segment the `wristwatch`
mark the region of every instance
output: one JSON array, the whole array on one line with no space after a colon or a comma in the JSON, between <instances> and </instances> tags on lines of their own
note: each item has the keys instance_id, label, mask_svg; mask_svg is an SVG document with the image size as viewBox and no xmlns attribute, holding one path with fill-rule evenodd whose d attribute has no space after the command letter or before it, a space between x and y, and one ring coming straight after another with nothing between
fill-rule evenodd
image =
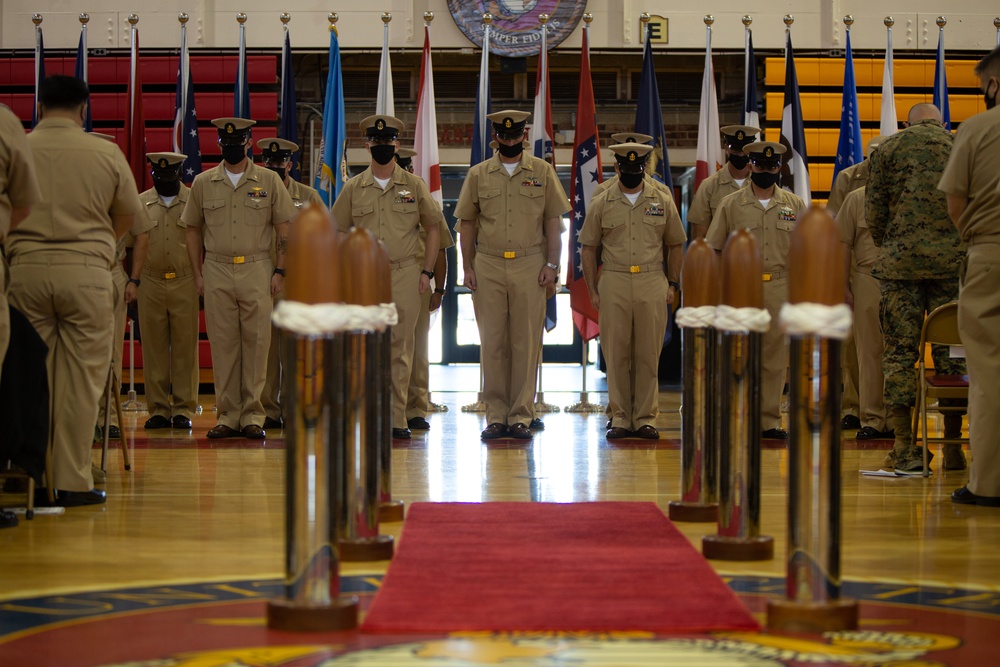
<instances>
[{"instance_id":1,"label":"wristwatch","mask_svg":"<svg viewBox=\"0 0 1000 667\"><path fill-rule=\"evenodd\" d=\"M445 289L441 288L435 288L434 291L435 294L443 295L447 294L446 293Z\"/></svg>"},{"instance_id":2,"label":"wristwatch","mask_svg":"<svg viewBox=\"0 0 1000 667\"><path fill-rule=\"evenodd\" d=\"M286 275L286 270L282 268L274 268L274 269L273 273L279 275L283 277Z\"/></svg>"},{"instance_id":3,"label":"wristwatch","mask_svg":"<svg viewBox=\"0 0 1000 667\"><path fill-rule=\"evenodd\" d=\"M433 271L429 271L425 269L421 271L421 274L426 276L430 279L434 278L435 274Z\"/></svg>"},{"instance_id":4,"label":"wristwatch","mask_svg":"<svg viewBox=\"0 0 1000 667\"><path fill-rule=\"evenodd\" d=\"M676 281L668 280L668 284L670 287L674 287L676 289L680 289L680 283Z\"/></svg>"},{"instance_id":5,"label":"wristwatch","mask_svg":"<svg viewBox=\"0 0 1000 667\"><path fill-rule=\"evenodd\" d=\"M137 287L139 287L141 283L141 280L137 278L130 278L128 282L135 285Z\"/></svg>"},{"instance_id":6,"label":"wristwatch","mask_svg":"<svg viewBox=\"0 0 1000 667\"><path fill-rule=\"evenodd\" d=\"M559 269L559 265L550 262L546 262L545 267L546 267L552 270L557 273L558 273Z\"/></svg>"}]
</instances>

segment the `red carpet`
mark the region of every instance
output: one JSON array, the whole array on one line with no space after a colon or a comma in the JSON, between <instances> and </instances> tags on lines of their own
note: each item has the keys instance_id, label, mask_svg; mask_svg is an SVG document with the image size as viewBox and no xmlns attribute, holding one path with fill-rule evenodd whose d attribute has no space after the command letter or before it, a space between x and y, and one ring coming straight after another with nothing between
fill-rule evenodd
<instances>
[{"instance_id":1,"label":"red carpet","mask_svg":"<svg viewBox=\"0 0 1000 667\"><path fill-rule=\"evenodd\" d=\"M609 502L563 504L494 502L477 504L447 503L414 503L409 509L397 551L361 629L370 632L443 632L477 630L512 631L639 631L683 633L717 630L755 630L760 628L748 611L694 548L653 503Z\"/></svg>"}]
</instances>

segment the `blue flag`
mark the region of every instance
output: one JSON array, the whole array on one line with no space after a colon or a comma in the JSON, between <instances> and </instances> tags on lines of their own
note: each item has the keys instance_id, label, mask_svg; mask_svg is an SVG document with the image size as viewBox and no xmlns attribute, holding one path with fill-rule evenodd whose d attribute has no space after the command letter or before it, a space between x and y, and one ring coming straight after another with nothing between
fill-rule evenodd
<instances>
[{"instance_id":1,"label":"blue flag","mask_svg":"<svg viewBox=\"0 0 1000 667\"><path fill-rule=\"evenodd\" d=\"M474 116L472 145L470 167L492 157L493 151L489 146L491 134L490 123L486 116L491 113L491 98L489 76L489 26L487 25L484 36L482 56L478 82L476 102Z\"/></svg>"},{"instance_id":2,"label":"blue flag","mask_svg":"<svg viewBox=\"0 0 1000 667\"><path fill-rule=\"evenodd\" d=\"M650 153L649 164L653 177L672 188L672 181L661 107L650 39L652 27L648 25L645 43L638 101L635 122L635 132L649 135L653 137L654 152Z\"/></svg>"},{"instance_id":3,"label":"blue flag","mask_svg":"<svg viewBox=\"0 0 1000 667\"><path fill-rule=\"evenodd\" d=\"M745 94L744 105L741 115L741 124L753 127L760 127L759 115L757 105L757 76L756 65L752 40L752 31L747 26L745 44Z\"/></svg>"},{"instance_id":4,"label":"blue flag","mask_svg":"<svg viewBox=\"0 0 1000 667\"><path fill-rule=\"evenodd\" d=\"M247 74L246 42L245 35L245 25L240 24L239 50L237 76L234 87L234 93L233 116L237 118L252 119L250 111L250 98Z\"/></svg>"},{"instance_id":5,"label":"blue flag","mask_svg":"<svg viewBox=\"0 0 1000 667\"><path fill-rule=\"evenodd\" d=\"M327 206L332 206L346 179L346 165L345 161L346 139L345 112L339 43L336 28L330 28L329 68L326 89L320 152L321 158L320 170L315 179L314 186L318 191Z\"/></svg>"},{"instance_id":6,"label":"blue flag","mask_svg":"<svg viewBox=\"0 0 1000 667\"><path fill-rule=\"evenodd\" d=\"M42 82L46 78L44 59L44 50L42 30L40 24L36 29L35 64L35 80L34 103L32 113L32 120L31 127L34 128L38 122L38 99L39 89Z\"/></svg>"},{"instance_id":7,"label":"blue flag","mask_svg":"<svg viewBox=\"0 0 1000 667\"><path fill-rule=\"evenodd\" d=\"M944 56L944 46L943 41L944 31L943 27L939 29L939 39L936 58L934 84L933 103L940 111L942 116L944 127L949 130L951 129L950 118L950 110L946 72Z\"/></svg>"},{"instance_id":8,"label":"blue flag","mask_svg":"<svg viewBox=\"0 0 1000 667\"><path fill-rule=\"evenodd\" d=\"M842 114L838 147L835 162L832 183L836 182L837 176L842 169L861 162L864 158L858 108L858 100L853 63L850 33L848 29L846 36L846 47L844 80L842 104Z\"/></svg>"},{"instance_id":9,"label":"blue flag","mask_svg":"<svg viewBox=\"0 0 1000 667\"><path fill-rule=\"evenodd\" d=\"M186 26L181 25L181 41L175 99L175 112L173 134L173 151L187 156L183 167L182 180L189 185L202 170L202 164L198 130L193 81L191 77L189 55L186 43Z\"/></svg>"},{"instance_id":10,"label":"blue flag","mask_svg":"<svg viewBox=\"0 0 1000 667\"><path fill-rule=\"evenodd\" d=\"M799 91L790 30L786 28L785 83L780 141L787 149L782 162L781 178L781 187L792 192L802 198L807 208L811 203L811 189L807 150Z\"/></svg>"},{"instance_id":11,"label":"blue flag","mask_svg":"<svg viewBox=\"0 0 1000 667\"><path fill-rule=\"evenodd\" d=\"M294 75L292 65L290 37L286 26L284 43L282 54L282 85L279 106L280 120L276 136L298 144L298 131ZM290 175L292 179L298 181L300 176L299 171L298 157L293 155L294 164Z\"/></svg>"},{"instance_id":12,"label":"blue flag","mask_svg":"<svg viewBox=\"0 0 1000 667\"><path fill-rule=\"evenodd\" d=\"M81 31L76 58L74 77L86 83L88 82L87 50L86 47L86 25L81 25ZM93 128L91 109L91 104L87 103L83 129L87 132L91 132Z\"/></svg>"}]
</instances>

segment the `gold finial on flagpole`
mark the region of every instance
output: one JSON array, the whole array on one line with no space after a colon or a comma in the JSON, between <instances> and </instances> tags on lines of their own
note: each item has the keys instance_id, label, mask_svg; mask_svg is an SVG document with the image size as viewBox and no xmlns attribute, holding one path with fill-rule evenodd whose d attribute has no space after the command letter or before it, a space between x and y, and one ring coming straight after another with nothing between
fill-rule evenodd
<instances>
[{"instance_id":1,"label":"gold finial on flagpole","mask_svg":"<svg viewBox=\"0 0 1000 667\"><path fill-rule=\"evenodd\" d=\"M186 13L182 12L178 14L178 21L183 25L185 25L189 20L189 15Z\"/></svg>"},{"instance_id":2,"label":"gold finial on flagpole","mask_svg":"<svg viewBox=\"0 0 1000 667\"><path fill-rule=\"evenodd\" d=\"M650 22L651 18L650 14L646 12L644 12L640 14L640 21L644 26L648 24Z\"/></svg>"},{"instance_id":3,"label":"gold finial on flagpole","mask_svg":"<svg viewBox=\"0 0 1000 667\"><path fill-rule=\"evenodd\" d=\"M332 12L328 14L328 20L330 24L329 29L331 31L336 32L337 30L336 24L339 20L339 16L337 12Z\"/></svg>"},{"instance_id":4,"label":"gold finial on flagpole","mask_svg":"<svg viewBox=\"0 0 1000 667\"><path fill-rule=\"evenodd\" d=\"M548 14L543 13L539 15L538 20L539 18L539 22L543 27L549 21L550 17Z\"/></svg>"},{"instance_id":5,"label":"gold finial on flagpole","mask_svg":"<svg viewBox=\"0 0 1000 667\"><path fill-rule=\"evenodd\" d=\"M139 21L139 15L133 13L128 16L128 23L134 28Z\"/></svg>"},{"instance_id":6,"label":"gold finial on flagpole","mask_svg":"<svg viewBox=\"0 0 1000 667\"><path fill-rule=\"evenodd\" d=\"M944 16L938 16L936 19L936 23L939 28L943 29L947 23L947 18Z\"/></svg>"},{"instance_id":7,"label":"gold finial on flagpole","mask_svg":"<svg viewBox=\"0 0 1000 667\"><path fill-rule=\"evenodd\" d=\"M883 22L885 26L889 28L893 27L894 23L894 20L892 16L886 16Z\"/></svg>"},{"instance_id":8,"label":"gold finial on flagpole","mask_svg":"<svg viewBox=\"0 0 1000 667\"><path fill-rule=\"evenodd\" d=\"M709 26L713 25L715 20L713 15L705 15L703 19L704 23L708 26Z\"/></svg>"},{"instance_id":9,"label":"gold finial on flagpole","mask_svg":"<svg viewBox=\"0 0 1000 667\"><path fill-rule=\"evenodd\" d=\"M745 27L749 28L753 21L753 19L751 15L744 15L742 18L742 22Z\"/></svg>"},{"instance_id":10,"label":"gold finial on flagpole","mask_svg":"<svg viewBox=\"0 0 1000 667\"><path fill-rule=\"evenodd\" d=\"M282 24L286 27L287 27L288 22L289 24L291 18L289 13L285 12L283 12L279 17Z\"/></svg>"},{"instance_id":11,"label":"gold finial on flagpole","mask_svg":"<svg viewBox=\"0 0 1000 667\"><path fill-rule=\"evenodd\" d=\"M85 13L80 13L79 16L79 22L84 25L85 25L89 22L90 18L89 14Z\"/></svg>"},{"instance_id":12,"label":"gold finial on flagpole","mask_svg":"<svg viewBox=\"0 0 1000 667\"><path fill-rule=\"evenodd\" d=\"M854 22L854 20L853 16L849 14L843 17L843 21L848 30L850 29Z\"/></svg>"},{"instance_id":13,"label":"gold finial on flagpole","mask_svg":"<svg viewBox=\"0 0 1000 667\"><path fill-rule=\"evenodd\" d=\"M434 17L434 13L431 11L424 11L423 16L425 23L429 24L433 21Z\"/></svg>"},{"instance_id":14,"label":"gold finial on flagpole","mask_svg":"<svg viewBox=\"0 0 1000 667\"><path fill-rule=\"evenodd\" d=\"M482 18L482 22L488 26L492 24L493 20L493 15L488 12L483 14Z\"/></svg>"},{"instance_id":15,"label":"gold finial on flagpole","mask_svg":"<svg viewBox=\"0 0 1000 667\"><path fill-rule=\"evenodd\" d=\"M584 13L582 17L582 18L585 23L589 25L593 20L593 14L591 13Z\"/></svg>"},{"instance_id":16,"label":"gold finial on flagpole","mask_svg":"<svg viewBox=\"0 0 1000 667\"><path fill-rule=\"evenodd\" d=\"M383 12L381 18L384 24L387 24L392 20L392 16L390 12Z\"/></svg>"},{"instance_id":17,"label":"gold finial on flagpole","mask_svg":"<svg viewBox=\"0 0 1000 667\"><path fill-rule=\"evenodd\" d=\"M36 13L32 15L32 21L35 26L40 26L43 21L43 17L40 13Z\"/></svg>"},{"instance_id":18,"label":"gold finial on flagpole","mask_svg":"<svg viewBox=\"0 0 1000 667\"><path fill-rule=\"evenodd\" d=\"M993 21L994 27L998 30L1000 30L1000 17L995 17ZM40 15L35 15L38 16Z\"/></svg>"},{"instance_id":19,"label":"gold finial on flagpole","mask_svg":"<svg viewBox=\"0 0 1000 667\"><path fill-rule=\"evenodd\" d=\"M783 21L786 26L790 28L792 24L793 24L795 20L794 16L790 14L786 14L783 18Z\"/></svg>"},{"instance_id":20,"label":"gold finial on flagpole","mask_svg":"<svg viewBox=\"0 0 1000 667\"><path fill-rule=\"evenodd\" d=\"M242 26L247 20L247 16L245 13L241 12L239 14L238 12L236 19L238 23Z\"/></svg>"}]
</instances>

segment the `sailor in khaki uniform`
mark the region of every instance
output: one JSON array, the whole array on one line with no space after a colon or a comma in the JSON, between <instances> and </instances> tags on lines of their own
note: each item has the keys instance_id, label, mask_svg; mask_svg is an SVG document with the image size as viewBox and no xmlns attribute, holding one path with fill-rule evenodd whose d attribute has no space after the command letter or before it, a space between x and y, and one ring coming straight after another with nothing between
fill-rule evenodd
<instances>
[{"instance_id":1,"label":"sailor in khaki uniform","mask_svg":"<svg viewBox=\"0 0 1000 667\"><path fill-rule=\"evenodd\" d=\"M260 139L256 144L261 151L262 165L277 174L287 188L296 210L315 204L326 208L318 192L313 188L292 179L290 173L294 165L293 154L299 150L299 146L293 142L279 138ZM261 400L265 413L264 429L281 428L283 423L283 415L280 397L282 368L283 364L281 360L280 329L272 325L270 346L268 352L266 378ZM272 262L276 262L276 248L272 243ZM283 297L283 291L274 296L274 304Z\"/></svg>"},{"instance_id":2,"label":"sailor in khaki uniform","mask_svg":"<svg viewBox=\"0 0 1000 667\"><path fill-rule=\"evenodd\" d=\"M211 347L217 406L217 425L208 432L209 438L242 437L261 439L266 435L262 427L265 417L261 402L270 340L272 297L283 289L288 225L296 211L286 188L276 174L253 163L247 156L252 121L238 118L222 118L211 121L218 129L224 162L196 176L180 221L186 228L186 243L197 291L204 294L206 323ZM271 262L270 248L276 233L276 263ZM203 246L205 262L200 261ZM307 267L291 267L303 271Z\"/></svg>"},{"instance_id":3,"label":"sailor in khaki uniform","mask_svg":"<svg viewBox=\"0 0 1000 667\"><path fill-rule=\"evenodd\" d=\"M647 144L652 146L653 142L653 137L645 134L633 132L626 132L622 133L616 133L611 135L611 145L628 143ZM617 171L615 175L597 184L594 188L591 195L591 201L599 194L617 183L619 178Z\"/></svg>"},{"instance_id":4,"label":"sailor in khaki uniform","mask_svg":"<svg viewBox=\"0 0 1000 667\"><path fill-rule=\"evenodd\" d=\"M617 185L591 200L580 236L583 272L594 306L599 312L603 350L608 363L609 412L612 422L607 431L607 439L625 438L632 434L656 440L659 436L654 424L658 411L658 361L667 322L667 304L673 302L680 275L686 236L670 191L667 187L644 175L644 167L652 146L627 143L610 146L616 157ZM602 253L603 266L599 281L597 275L597 251Z\"/></svg>"},{"instance_id":5,"label":"sailor in khaki uniform","mask_svg":"<svg viewBox=\"0 0 1000 667\"><path fill-rule=\"evenodd\" d=\"M191 429L191 420L196 411L199 379L197 357L199 321L199 301L190 260L186 247L186 231L179 221L191 191L181 181L185 154L165 152L147 154L154 187L139 195L152 225L149 235L148 251L138 292L139 317L143 348L145 395L149 417L143 427L147 429Z\"/></svg>"},{"instance_id":6,"label":"sailor in khaki uniform","mask_svg":"<svg viewBox=\"0 0 1000 667\"><path fill-rule=\"evenodd\" d=\"M430 400L429 385L429 376L428 337L430 326L430 314L440 308L447 283L447 262L446 249L454 246L454 241L446 220L442 216L439 227L439 247L438 256L433 269L435 276L432 288L421 295L421 304L415 329L414 346L408 390L406 411L407 427L413 430L426 430L431 427L426 418L429 411L446 411L447 407L432 404ZM397 164L407 172L413 173L412 159L417 153L412 149L400 147L396 156ZM420 228L421 249L418 255L418 263L423 263L425 256L424 246L427 234Z\"/></svg>"},{"instance_id":7,"label":"sailor in khaki uniform","mask_svg":"<svg viewBox=\"0 0 1000 667\"><path fill-rule=\"evenodd\" d=\"M487 115L493 124L493 135L498 144L498 153L469 170L455 209L455 217L460 220L461 244L466 286L473 291L473 299L480 336L487 428L481 433L484 440L506 436L531 440L530 423L534 417L535 378L545 312L546 291L555 288L561 251L562 216L570 209L568 199L550 163L523 152L528 112L506 110Z\"/></svg>"},{"instance_id":8,"label":"sailor in khaki uniform","mask_svg":"<svg viewBox=\"0 0 1000 667\"><path fill-rule=\"evenodd\" d=\"M720 128L728 162L720 169L701 182L695 195L687 215L687 219L693 239L704 238L716 211L724 198L744 187L750 174L749 156L743 151L748 144L755 142L760 129L752 126L730 125Z\"/></svg>"},{"instance_id":9,"label":"sailor in khaki uniform","mask_svg":"<svg viewBox=\"0 0 1000 667\"><path fill-rule=\"evenodd\" d=\"M706 237L707 243L721 252L730 233L739 229L748 229L757 240L763 259L763 282L765 307L771 315L771 328L763 335L762 346L761 419L764 438L787 439L787 431L781 428L780 406L788 362L788 348L784 336L776 325L781 307L788 299L787 263L791 232L805 207L801 198L779 187L781 159L786 147L774 142L755 142L743 148L751 160L751 184L724 198L716 212Z\"/></svg>"},{"instance_id":10,"label":"sailor in khaki uniform","mask_svg":"<svg viewBox=\"0 0 1000 667\"><path fill-rule=\"evenodd\" d=\"M35 206L28 217L7 236L6 251L11 263L9 301L26 316L48 347L51 428L49 438L53 478L58 504L65 506L101 503L107 498L104 492L93 488L91 445L98 397L105 383L112 355L113 291L110 268L115 258L116 241L130 228L141 209L132 173L119 147L82 131L89 91L85 83L72 77L56 75L46 78L40 87L39 115L41 119L27 140L33 155L44 206Z\"/></svg>"},{"instance_id":11,"label":"sailor in khaki uniform","mask_svg":"<svg viewBox=\"0 0 1000 667\"><path fill-rule=\"evenodd\" d=\"M38 203L41 198L35 173L34 164L21 121L8 107L0 104L0 245L10 230L15 229L30 213L31 206ZM10 333L9 312L6 291L6 268L4 262L0 261L0 366L5 356L9 341Z\"/></svg>"},{"instance_id":12,"label":"sailor in khaki uniform","mask_svg":"<svg viewBox=\"0 0 1000 667\"><path fill-rule=\"evenodd\" d=\"M399 167L394 159L399 147L397 138L404 124L392 116L374 115L366 118L360 123L372 160L370 167L347 182L333 204L333 216L342 232L354 226L368 230L384 243L391 263L392 295L398 314L398 323L392 327L391 356L393 438L408 439L412 436L405 417L414 343L414 334L421 305L421 295L430 290L430 281L435 278L434 267L437 258L443 214L423 180ZM425 256L422 264L417 260L421 250L419 227L426 233Z\"/></svg>"}]
</instances>

